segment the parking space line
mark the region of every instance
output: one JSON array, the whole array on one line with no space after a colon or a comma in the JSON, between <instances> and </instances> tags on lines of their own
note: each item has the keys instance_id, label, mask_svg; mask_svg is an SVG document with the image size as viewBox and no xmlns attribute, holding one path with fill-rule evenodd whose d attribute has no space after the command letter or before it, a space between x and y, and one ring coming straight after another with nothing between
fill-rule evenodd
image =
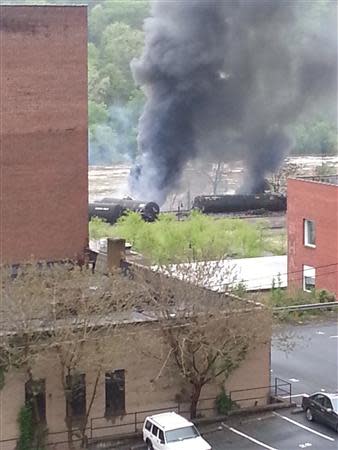
<instances>
[{"instance_id":1,"label":"parking space line","mask_svg":"<svg viewBox=\"0 0 338 450\"><path fill-rule=\"evenodd\" d=\"M227 429L234 433L239 435L239 436L243 437L260 446L269 450L279 450L261 442L257 440L252 437L245 434L234 428L229 426L222 422L222 426Z\"/></svg>"},{"instance_id":2,"label":"parking space line","mask_svg":"<svg viewBox=\"0 0 338 450\"><path fill-rule=\"evenodd\" d=\"M323 438L330 441L334 442L335 440L335 439L329 436L323 434L302 424L291 419L285 416L280 415L279 413L273 412L274 415L295 425L310 432Z\"/></svg>"}]
</instances>

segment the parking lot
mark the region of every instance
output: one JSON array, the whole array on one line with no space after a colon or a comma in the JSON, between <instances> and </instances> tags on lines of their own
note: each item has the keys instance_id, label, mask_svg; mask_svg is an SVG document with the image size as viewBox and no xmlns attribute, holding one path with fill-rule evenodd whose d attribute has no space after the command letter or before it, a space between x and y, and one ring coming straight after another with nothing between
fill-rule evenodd
<instances>
[{"instance_id":1,"label":"parking lot","mask_svg":"<svg viewBox=\"0 0 338 450\"><path fill-rule=\"evenodd\" d=\"M293 409L284 409L273 412L259 414L243 417L234 417L222 423L199 427L200 431L211 445L213 450L253 450L257 449L280 450L296 450L300 449L321 450L338 449L338 433L323 425L307 421L304 412L293 413ZM296 345L292 352L287 354L277 348L272 348L272 381L275 376L279 376L292 384L293 400L300 405L302 395L317 392L338 392L338 332L337 317L336 319L304 325L290 327L290 331L294 336ZM128 448L142 449L142 442L140 439L136 445Z\"/></svg>"},{"instance_id":2,"label":"parking lot","mask_svg":"<svg viewBox=\"0 0 338 450\"><path fill-rule=\"evenodd\" d=\"M247 450L263 448L271 450L286 450L301 449L322 450L338 449L338 433L323 425L307 421L304 413L292 414L291 410L287 409L266 414L234 420L220 425L221 429L206 434L205 436L215 450ZM338 392L338 332L337 319L325 322L294 327L290 330L295 336L296 347L289 355L275 348L272 349L272 378L278 376L292 383L293 400L300 404L302 393L311 394L317 391Z\"/></svg>"},{"instance_id":3,"label":"parking lot","mask_svg":"<svg viewBox=\"0 0 338 450\"><path fill-rule=\"evenodd\" d=\"M301 449L318 450L337 450L338 446L338 433L326 427L316 423L311 423L307 421L303 412L295 414L289 409L283 409L278 411L242 418L237 417L221 423L202 426L199 428L204 437L210 444L213 450L257 450L261 449L276 450L297 450ZM145 449L140 440L137 445L130 447L138 450Z\"/></svg>"},{"instance_id":4,"label":"parking lot","mask_svg":"<svg viewBox=\"0 0 338 450\"><path fill-rule=\"evenodd\" d=\"M328 428L315 423L309 423L306 419L304 413L296 414L291 414L291 410L280 410L280 411L239 420L220 424L217 430L213 427L212 431L208 432L208 429L202 430L205 437L212 446L213 450L252 450L262 448L273 450L293 450L307 448L313 450L338 449L338 434Z\"/></svg>"},{"instance_id":5,"label":"parking lot","mask_svg":"<svg viewBox=\"0 0 338 450\"><path fill-rule=\"evenodd\" d=\"M288 327L287 332L292 338L295 344L295 348L290 353L286 353L277 347L272 347L272 378L276 376L292 383L292 391L296 399L300 399L297 396L304 393L311 394L318 391L334 392L338 392L338 310L334 317L331 321L313 323L299 326Z\"/></svg>"}]
</instances>

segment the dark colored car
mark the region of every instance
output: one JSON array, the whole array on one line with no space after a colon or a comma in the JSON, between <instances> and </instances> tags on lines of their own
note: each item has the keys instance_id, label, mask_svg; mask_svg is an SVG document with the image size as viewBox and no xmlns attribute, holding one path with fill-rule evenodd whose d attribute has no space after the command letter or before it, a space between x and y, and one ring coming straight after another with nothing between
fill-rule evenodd
<instances>
[{"instance_id":1,"label":"dark colored car","mask_svg":"<svg viewBox=\"0 0 338 450\"><path fill-rule=\"evenodd\" d=\"M329 426L338 432L338 394L332 394L320 392L309 396L304 396L302 400L302 407L306 414L307 420L311 421L315 421L323 423Z\"/></svg>"}]
</instances>

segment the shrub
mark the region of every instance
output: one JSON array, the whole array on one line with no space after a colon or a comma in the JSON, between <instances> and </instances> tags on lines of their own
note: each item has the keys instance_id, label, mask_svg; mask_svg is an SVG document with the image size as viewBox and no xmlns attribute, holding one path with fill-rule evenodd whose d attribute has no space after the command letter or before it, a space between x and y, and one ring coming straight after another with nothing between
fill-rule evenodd
<instances>
[{"instance_id":1,"label":"shrub","mask_svg":"<svg viewBox=\"0 0 338 450\"><path fill-rule=\"evenodd\" d=\"M32 411L30 406L26 405L21 407L18 416L19 438L17 446L17 450L31 450L33 442L34 436L34 429L32 417Z\"/></svg>"},{"instance_id":2,"label":"shrub","mask_svg":"<svg viewBox=\"0 0 338 450\"><path fill-rule=\"evenodd\" d=\"M320 303L332 302L336 301L335 295L324 289L321 289L323 290L319 290L316 294L317 298Z\"/></svg>"},{"instance_id":3,"label":"shrub","mask_svg":"<svg viewBox=\"0 0 338 450\"><path fill-rule=\"evenodd\" d=\"M155 223L147 223L142 220L139 214L132 212L121 217L115 225L111 226L101 220L93 219L90 223L90 237L96 239L115 236L123 238L132 244L135 250L140 252L155 264L208 260L217 260L229 257L252 257L264 255L266 243L263 234L263 225L259 224L254 225L243 220L226 218L216 219L195 211L185 220L177 221L175 215L161 214Z\"/></svg>"},{"instance_id":4,"label":"shrub","mask_svg":"<svg viewBox=\"0 0 338 450\"><path fill-rule=\"evenodd\" d=\"M236 402L232 401L228 394L226 392L224 388L223 387L221 393L217 396L216 401L216 407L218 414L222 415L226 415L230 410L234 409L234 407L238 407L237 406Z\"/></svg>"}]
</instances>

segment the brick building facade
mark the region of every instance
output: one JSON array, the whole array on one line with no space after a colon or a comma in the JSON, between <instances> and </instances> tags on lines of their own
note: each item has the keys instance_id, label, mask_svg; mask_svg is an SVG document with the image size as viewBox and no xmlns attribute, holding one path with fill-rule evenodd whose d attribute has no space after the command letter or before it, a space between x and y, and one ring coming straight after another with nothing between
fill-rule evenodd
<instances>
[{"instance_id":1,"label":"brick building facade","mask_svg":"<svg viewBox=\"0 0 338 450\"><path fill-rule=\"evenodd\" d=\"M1 47L0 136L0 262L13 264L33 260L57 260L77 257L83 254L88 239L87 158L87 14L86 7L12 6L0 6L0 43Z\"/></svg>"},{"instance_id":2,"label":"brick building facade","mask_svg":"<svg viewBox=\"0 0 338 450\"><path fill-rule=\"evenodd\" d=\"M287 220L288 224L288 286L309 291L313 288L328 290L338 296L338 180L338 176L303 179L289 179L287 191L288 195Z\"/></svg>"}]
</instances>

